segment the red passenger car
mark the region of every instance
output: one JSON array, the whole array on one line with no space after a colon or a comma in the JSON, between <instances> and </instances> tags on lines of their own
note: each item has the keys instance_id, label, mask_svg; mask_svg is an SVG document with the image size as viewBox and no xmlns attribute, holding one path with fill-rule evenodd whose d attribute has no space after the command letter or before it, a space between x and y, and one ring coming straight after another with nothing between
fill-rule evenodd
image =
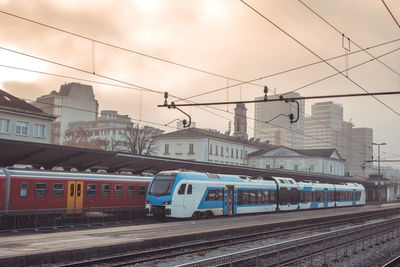
<instances>
[{"instance_id":1,"label":"red passenger car","mask_svg":"<svg viewBox=\"0 0 400 267\"><path fill-rule=\"evenodd\" d=\"M43 213L48 214L53 213L76 214L81 214L89 209L98 208L130 208L135 207L144 210L147 188L151 180L150 177L110 174L46 171L7 169L0 169L0 213L11 215L20 215L32 213Z\"/></svg>"}]
</instances>

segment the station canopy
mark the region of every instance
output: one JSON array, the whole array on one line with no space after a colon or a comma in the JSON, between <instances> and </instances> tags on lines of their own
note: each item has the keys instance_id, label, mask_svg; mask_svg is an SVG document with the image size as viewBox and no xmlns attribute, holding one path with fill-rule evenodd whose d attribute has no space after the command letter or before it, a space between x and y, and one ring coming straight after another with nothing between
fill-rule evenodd
<instances>
[{"instance_id":1,"label":"station canopy","mask_svg":"<svg viewBox=\"0 0 400 267\"><path fill-rule=\"evenodd\" d=\"M125 172L129 172L133 174L141 174L145 172L154 174L164 170L188 170L213 173L251 176L252 178L289 177L299 180L305 180L318 181L322 183L333 183L354 182L369 185L371 182L362 179L340 176L281 169L264 169L194 161L152 156L148 156L119 152L89 149L66 146L0 139L0 167L12 167L15 165L28 165L34 168L50 170L56 167L66 170L70 170L85 171L89 170L93 172L101 170L108 173Z\"/></svg>"}]
</instances>

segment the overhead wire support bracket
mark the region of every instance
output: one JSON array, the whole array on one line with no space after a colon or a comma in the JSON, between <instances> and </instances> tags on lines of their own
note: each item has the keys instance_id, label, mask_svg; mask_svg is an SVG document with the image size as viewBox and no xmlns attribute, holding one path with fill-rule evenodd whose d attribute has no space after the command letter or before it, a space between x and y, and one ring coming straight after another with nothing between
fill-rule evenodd
<instances>
[{"instance_id":1,"label":"overhead wire support bracket","mask_svg":"<svg viewBox=\"0 0 400 267\"><path fill-rule=\"evenodd\" d=\"M171 108L179 110L180 112L184 114L188 117L188 121L185 119L182 120L183 128L187 128L190 127L191 123L191 116L179 108L177 106L174 102L171 102L171 104L168 104L168 92L165 92L164 95L164 104L162 105L158 105L158 107L167 107L168 109L172 109ZM178 120L180 119L175 119Z\"/></svg>"}]
</instances>

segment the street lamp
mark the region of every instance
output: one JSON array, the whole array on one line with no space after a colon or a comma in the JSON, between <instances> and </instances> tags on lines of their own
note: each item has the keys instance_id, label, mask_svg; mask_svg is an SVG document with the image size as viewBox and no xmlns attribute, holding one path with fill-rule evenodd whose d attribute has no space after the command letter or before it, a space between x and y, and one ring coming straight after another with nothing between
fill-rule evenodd
<instances>
[{"instance_id":1,"label":"street lamp","mask_svg":"<svg viewBox=\"0 0 400 267\"><path fill-rule=\"evenodd\" d=\"M382 145L386 145L386 143L372 143L373 145L377 145L378 147L378 204L380 208L381 200L381 184L380 177L381 179L380 170L380 146Z\"/></svg>"}]
</instances>

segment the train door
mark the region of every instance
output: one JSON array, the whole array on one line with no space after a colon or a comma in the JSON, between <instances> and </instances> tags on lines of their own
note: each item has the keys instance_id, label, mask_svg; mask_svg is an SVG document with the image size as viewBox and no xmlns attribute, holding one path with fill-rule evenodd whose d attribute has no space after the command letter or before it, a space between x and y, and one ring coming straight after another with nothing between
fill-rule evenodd
<instances>
[{"instance_id":1,"label":"train door","mask_svg":"<svg viewBox=\"0 0 400 267\"><path fill-rule=\"evenodd\" d=\"M67 214L80 214L82 213L83 203L83 182L81 181L68 181L68 185L67 206Z\"/></svg>"},{"instance_id":2,"label":"train door","mask_svg":"<svg viewBox=\"0 0 400 267\"><path fill-rule=\"evenodd\" d=\"M326 188L324 188L324 193L323 197L324 203L324 208L327 208L328 206L328 189Z\"/></svg>"},{"instance_id":3,"label":"train door","mask_svg":"<svg viewBox=\"0 0 400 267\"><path fill-rule=\"evenodd\" d=\"M235 214L235 210L236 202L234 186L228 186L224 187L224 215L231 215Z\"/></svg>"},{"instance_id":4,"label":"train door","mask_svg":"<svg viewBox=\"0 0 400 267\"><path fill-rule=\"evenodd\" d=\"M352 205L355 206L356 204L356 191L357 190L353 189L352 196Z\"/></svg>"}]
</instances>

